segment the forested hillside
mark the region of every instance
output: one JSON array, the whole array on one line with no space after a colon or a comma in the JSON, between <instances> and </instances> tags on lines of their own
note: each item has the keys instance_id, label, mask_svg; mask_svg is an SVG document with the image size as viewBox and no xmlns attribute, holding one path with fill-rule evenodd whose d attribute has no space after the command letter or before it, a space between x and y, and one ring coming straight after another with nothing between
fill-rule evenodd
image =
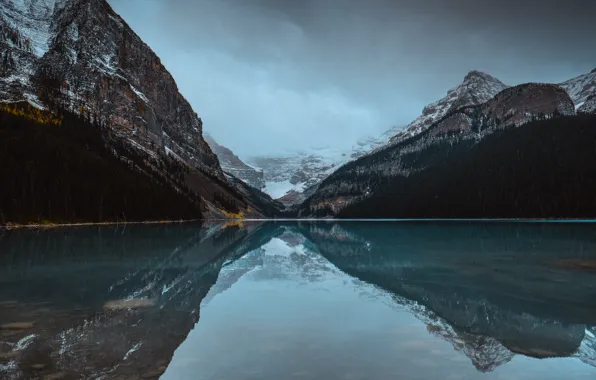
<instances>
[{"instance_id":1,"label":"forested hillside","mask_svg":"<svg viewBox=\"0 0 596 380\"><path fill-rule=\"evenodd\" d=\"M56 116L25 104L2 105L0 111L0 224L13 223L79 222L168 220L177 219L196 219L202 216L200 198L183 184L187 169L173 159L166 157L153 163L142 150L135 150L118 138L110 138L111 133L108 128L63 110Z\"/></svg>"},{"instance_id":2,"label":"forested hillside","mask_svg":"<svg viewBox=\"0 0 596 380\"><path fill-rule=\"evenodd\" d=\"M596 115L579 115L534 121L520 127L499 130L477 143L464 149L451 150L449 155L441 157L441 162L408 176L391 177L370 197L346 207L338 216L344 218L362 217L389 218L596 218Z\"/></svg>"}]
</instances>

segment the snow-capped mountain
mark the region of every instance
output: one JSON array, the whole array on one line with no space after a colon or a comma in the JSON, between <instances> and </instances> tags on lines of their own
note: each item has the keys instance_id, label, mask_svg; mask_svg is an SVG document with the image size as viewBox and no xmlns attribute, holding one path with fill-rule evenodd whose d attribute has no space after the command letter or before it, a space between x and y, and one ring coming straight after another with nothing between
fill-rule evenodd
<instances>
[{"instance_id":1,"label":"snow-capped mountain","mask_svg":"<svg viewBox=\"0 0 596 380\"><path fill-rule=\"evenodd\" d=\"M251 167L245 163L228 148L217 143L209 134L205 133L204 138L218 158L223 171L232 175L240 179L249 185L257 189L262 190L265 188L264 175L262 170Z\"/></svg>"},{"instance_id":2,"label":"snow-capped mountain","mask_svg":"<svg viewBox=\"0 0 596 380\"><path fill-rule=\"evenodd\" d=\"M157 56L110 6L106 0L0 0L0 102L27 102L36 107L54 111L67 110L103 126L110 131L110 137L122 140L135 149L150 157L157 172L164 167L165 156L181 162L194 170L185 177L186 186L205 201L207 214L221 216L221 209L234 204L249 211L250 200L244 199L234 185L229 183L217 158L203 138L203 123L186 99L180 93L174 79ZM217 203L216 194L227 201Z\"/></svg>"},{"instance_id":3,"label":"snow-capped mountain","mask_svg":"<svg viewBox=\"0 0 596 380\"><path fill-rule=\"evenodd\" d=\"M423 131L450 112L462 107L481 104L489 100L508 86L492 76L486 73L474 70L469 72L464 78L463 82L458 86L448 91L445 97L424 107L421 115L412 122L402 131L390 139L392 143L399 141L405 138L413 136Z\"/></svg>"},{"instance_id":4,"label":"snow-capped mountain","mask_svg":"<svg viewBox=\"0 0 596 380\"><path fill-rule=\"evenodd\" d=\"M291 193L300 194L309 187L314 185L323 179L334 170L343 157L341 152L326 152L321 154L320 152L314 153L297 152L299 153L276 156L266 156L252 157L247 160L250 164L263 170L265 182L265 192L275 199L279 199Z\"/></svg>"},{"instance_id":5,"label":"snow-capped mountain","mask_svg":"<svg viewBox=\"0 0 596 380\"><path fill-rule=\"evenodd\" d=\"M577 111L580 112L589 113L596 112L596 68L589 73L581 75L560 84L568 93L574 102Z\"/></svg>"},{"instance_id":6,"label":"snow-capped mountain","mask_svg":"<svg viewBox=\"0 0 596 380\"><path fill-rule=\"evenodd\" d=\"M379 137L368 136L361 139L350 149L346 150L333 149L326 147L314 149L307 152L290 153L285 155L271 156L259 156L251 157L247 160L250 164L263 170L265 183L264 191L274 199L278 199L287 205L296 204L305 199L309 192L314 190L314 187L342 165L350 161L358 158L388 143L391 137L404 127L396 126L389 129Z\"/></svg>"}]
</instances>

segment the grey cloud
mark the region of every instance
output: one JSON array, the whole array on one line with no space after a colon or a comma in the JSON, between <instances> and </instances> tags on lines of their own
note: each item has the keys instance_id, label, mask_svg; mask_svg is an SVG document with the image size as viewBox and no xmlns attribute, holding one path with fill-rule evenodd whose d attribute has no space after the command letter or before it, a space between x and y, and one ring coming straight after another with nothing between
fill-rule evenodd
<instances>
[{"instance_id":1,"label":"grey cloud","mask_svg":"<svg viewBox=\"0 0 596 380\"><path fill-rule=\"evenodd\" d=\"M448 89L458 84L470 69L485 70L510 85L530 81L562 81L596 67L596 50L592 49L596 28L596 1L519 1L433 0L426 1L352 0L221 0L217 1L161 0L110 0L113 6L156 51L177 80L182 91L205 121L205 128L220 142L243 156L261 153L274 153L325 145L346 149L364 135L376 135L393 125L406 124L418 115L424 105L443 96Z\"/></svg>"}]
</instances>

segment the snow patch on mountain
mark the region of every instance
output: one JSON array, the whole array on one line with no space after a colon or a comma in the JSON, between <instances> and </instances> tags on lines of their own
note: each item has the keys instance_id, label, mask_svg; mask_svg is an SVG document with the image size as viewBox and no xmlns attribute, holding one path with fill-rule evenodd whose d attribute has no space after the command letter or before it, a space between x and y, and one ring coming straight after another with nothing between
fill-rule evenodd
<instances>
[{"instance_id":1,"label":"snow patch on mountain","mask_svg":"<svg viewBox=\"0 0 596 380\"><path fill-rule=\"evenodd\" d=\"M592 112L596 111L595 103L596 95L596 70L592 70L591 72L581 75L559 84L563 88L567 91L569 95L575 104L575 107L578 112Z\"/></svg>"},{"instance_id":2,"label":"snow patch on mountain","mask_svg":"<svg viewBox=\"0 0 596 380\"><path fill-rule=\"evenodd\" d=\"M596 90L596 72L589 72L591 73L584 74L571 79L560 84L568 93L576 105L578 105L585 102L590 95Z\"/></svg>"},{"instance_id":3,"label":"snow patch on mountain","mask_svg":"<svg viewBox=\"0 0 596 380\"><path fill-rule=\"evenodd\" d=\"M3 21L13 28L18 29L22 42L29 46L32 53L39 57L48 52L52 34L51 31L51 23L55 8L61 4L56 0L2 0L0 10L0 24Z\"/></svg>"},{"instance_id":4,"label":"snow patch on mountain","mask_svg":"<svg viewBox=\"0 0 596 380\"><path fill-rule=\"evenodd\" d=\"M391 137L404 128L400 126L394 126L377 137L367 136L359 140L349 149L345 150L328 147L313 148L308 151L298 152L274 156L258 156L247 158L248 164L263 171L265 180L265 186L264 191L274 199L278 199L288 195L295 195L286 203L291 204L299 202L305 197L301 196L306 190L315 186L345 163L363 156L373 150L387 144Z\"/></svg>"}]
</instances>

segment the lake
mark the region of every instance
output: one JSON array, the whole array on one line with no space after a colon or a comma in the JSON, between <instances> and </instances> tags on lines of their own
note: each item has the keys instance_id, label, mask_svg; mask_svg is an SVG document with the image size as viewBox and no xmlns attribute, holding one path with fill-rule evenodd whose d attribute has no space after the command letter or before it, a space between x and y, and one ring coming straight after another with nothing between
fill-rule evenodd
<instances>
[{"instance_id":1,"label":"lake","mask_svg":"<svg viewBox=\"0 0 596 380\"><path fill-rule=\"evenodd\" d=\"M0 379L206 379L251 379L258 380L303 379L596 379L596 223L477 222L433 221L403 222L326 221L316 222L277 221L216 224L139 225L0 231Z\"/></svg>"}]
</instances>

